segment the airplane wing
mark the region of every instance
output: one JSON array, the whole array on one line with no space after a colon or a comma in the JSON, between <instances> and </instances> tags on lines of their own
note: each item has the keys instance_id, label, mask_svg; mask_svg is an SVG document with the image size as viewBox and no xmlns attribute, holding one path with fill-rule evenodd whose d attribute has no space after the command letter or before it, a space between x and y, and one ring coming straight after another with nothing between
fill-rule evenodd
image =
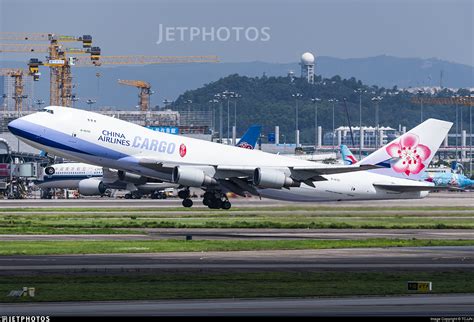
<instances>
[{"instance_id":1,"label":"airplane wing","mask_svg":"<svg viewBox=\"0 0 474 322\"><path fill-rule=\"evenodd\" d=\"M278 167L261 167L241 165L199 165L172 163L169 162L165 163L157 160L151 157L141 157L138 161L139 165L157 172L157 176L161 176L165 180L164 176L171 176L175 172L183 172L182 178L185 178L185 173L193 172L193 177L198 176L198 172L203 172L205 177L208 177L213 184L217 181L223 183L222 180L226 180L225 185L229 187L238 187L242 189L244 185L247 192L255 189L251 187L251 182L257 174L261 172L270 175L272 181L275 176L282 179L284 182L280 188L297 185L302 182L313 186L312 181L323 181L327 179L322 176L327 175L345 173L380 168L380 165L337 165L339 166L319 164L304 166ZM196 186L202 186L199 182Z\"/></svg>"}]
</instances>

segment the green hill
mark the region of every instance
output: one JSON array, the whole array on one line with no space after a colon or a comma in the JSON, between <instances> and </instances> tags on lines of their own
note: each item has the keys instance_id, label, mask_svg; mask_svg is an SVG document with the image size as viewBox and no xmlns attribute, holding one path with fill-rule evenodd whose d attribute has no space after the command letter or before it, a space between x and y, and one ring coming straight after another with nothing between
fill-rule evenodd
<instances>
[{"instance_id":1,"label":"green hill","mask_svg":"<svg viewBox=\"0 0 474 322\"><path fill-rule=\"evenodd\" d=\"M311 98L319 98L323 100L318 103L318 125L323 126L323 132L332 131L332 103L328 100L334 98L339 101L335 104L335 126L348 125L343 101L346 97L351 122L353 126L359 124L359 93L355 91L360 88L366 91L362 96L362 126L375 126L375 104L371 99L376 96L384 96L379 105L379 113L380 125L398 128L401 124L409 129L420 123L420 105L410 103L413 94L406 91L399 91L396 87L388 89L381 87L364 85L361 81L354 78L346 79L336 76L329 79L316 78L314 86L299 78L281 77L249 77L232 74L195 90L187 91L183 94L173 103L172 108L177 110L190 108L184 101L192 100L191 109L205 109L214 108L217 112L219 103L209 103L216 93L220 93L226 90L236 92L243 96L237 100L237 127L239 136L251 124L262 124L264 128L263 133L273 132L274 126L279 125L281 134L286 136L288 142L294 142L295 116L295 99L292 94L301 93L302 97L298 100L299 110L299 125L302 143L314 143L315 104L311 102ZM455 122L456 117L455 108L450 106L424 106L423 111L424 119L432 117ZM224 117L224 136L226 136L227 120L227 101L223 101ZM464 129L468 129L469 110L465 106L464 111ZM445 90L436 94L438 96L449 97L455 93ZM233 115L234 103L231 99L230 108L230 123L234 124ZM469 94L467 90L460 90L459 94L464 95Z\"/></svg>"}]
</instances>

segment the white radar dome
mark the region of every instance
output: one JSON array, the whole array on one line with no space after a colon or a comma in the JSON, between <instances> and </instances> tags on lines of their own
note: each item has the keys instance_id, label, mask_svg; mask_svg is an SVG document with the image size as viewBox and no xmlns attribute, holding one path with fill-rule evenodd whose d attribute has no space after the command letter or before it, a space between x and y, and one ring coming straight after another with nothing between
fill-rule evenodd
<instances>
[{"instance_id":1,"label":"white radar dome","mask_svg":"<svg viewBox=\"0 0 474 322\"><path fill-rule=\"evenodd\" d=\"M315 59L313 54L309 52L305 52L301 57L301 63L305 65L310 65L314 64Z\"/></svg>"}]
</instances>

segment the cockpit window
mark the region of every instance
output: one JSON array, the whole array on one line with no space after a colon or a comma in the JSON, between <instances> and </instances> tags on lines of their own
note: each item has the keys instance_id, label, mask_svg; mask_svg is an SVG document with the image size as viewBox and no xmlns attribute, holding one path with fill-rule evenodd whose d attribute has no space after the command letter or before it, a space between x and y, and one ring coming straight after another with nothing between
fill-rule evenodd
<instances>
[{"instance_id":1,"label":"cockpit window","mask_svg":"<svg viewBox=\"0 0 474 322\"><path fill-rule=\"evenodd\" d=\"M54 111L50 109L45 108L40 111L42 112L46 112L52 114L54 114Z\"/></svg>"}]
</instances>

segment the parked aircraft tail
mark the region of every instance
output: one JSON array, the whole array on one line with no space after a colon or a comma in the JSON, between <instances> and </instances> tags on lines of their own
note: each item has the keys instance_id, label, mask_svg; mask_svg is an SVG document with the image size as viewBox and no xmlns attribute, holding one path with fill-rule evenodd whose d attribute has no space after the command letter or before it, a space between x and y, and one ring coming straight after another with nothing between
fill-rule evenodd
<instances>
[{"instance_id":1,"label":"parked aircraft tail","mask_svg":"<svg viewBox=\"0 0 474 322\"><path fill-rule=\"evenodd\" d=\"M250 149L254 149L260 136L262 126L260 125L254 125L248 128L248 129L236 145L238 147Z\"/></svg>"},{"instance_id":2,"label":"parked aircraft tail","mask_svg":"<svg viewBox=\"0 0 474 322\"><path fill-rule=\"evenodd\" d=\"M416 180L420 180L424 169L426 169L448 133L452 125L450 122L434 119L428 119L408 132L361 160L358 164L375 164L383 166L383 168L372 170L377 173L390 176Z\"/></svg>"},{"instance_id":3,"label":"parked aircraft tail","mask_svg":"<svg viewBox=\"0 0 474 322\"><path fill-rule=\"evenodd\" d=\"M357 163L358 160L356 159L350 150L346 145L342 145L340 146L342 158L344 164L349 165L351 165Z\"/></svg>"}]
</instances>

